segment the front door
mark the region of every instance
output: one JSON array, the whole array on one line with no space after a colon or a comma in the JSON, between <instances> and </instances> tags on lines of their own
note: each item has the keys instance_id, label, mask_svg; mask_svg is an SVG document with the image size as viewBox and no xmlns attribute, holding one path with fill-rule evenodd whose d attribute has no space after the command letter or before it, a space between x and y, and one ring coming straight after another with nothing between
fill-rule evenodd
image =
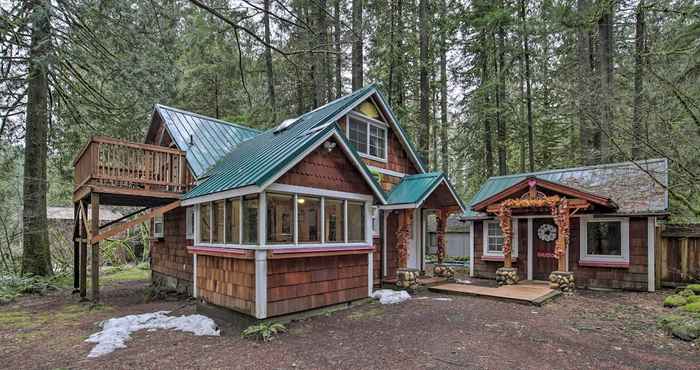
<instances>
[{"instance_id":1,"label":"front door","mask_svg":"<svg viewBox=\"0 0 700 370\"><path fill-rule=\"evenodd\" d=\"M530 230L533 234L533 280L548 280L550 273L557 269L557 260L555 257L555 243L558 233L558 229L552 218L540 218L532 220L533 230Z\"/></svg>"}]
</instances>

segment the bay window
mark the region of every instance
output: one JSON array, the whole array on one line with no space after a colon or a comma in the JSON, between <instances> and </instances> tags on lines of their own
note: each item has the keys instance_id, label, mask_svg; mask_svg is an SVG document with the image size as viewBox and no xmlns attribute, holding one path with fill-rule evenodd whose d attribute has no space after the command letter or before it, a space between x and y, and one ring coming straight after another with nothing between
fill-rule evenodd
<instances>
[{"instance_id":1,"label":"bay window","mask_svg":"<svg viewBox=\"0 0 700 370\"><path fill-rule=\"evenodd\" d=\"M582 218L580 222L581 230L580 236L581 242L580 251L581 261L586 262L610 262L629 263L629 222L628 218L602 219Z\"/></svg>"},{"instance_id":2,"label":"bay window","mask_svg":"<svg viewBox=\"0 0 700 370\"><path fill-rule=\"evenodd\" d=\"M386 161L387 141L387 127L381 122L357 113L348 114L347 131L347 137L359 154L373 159L377 159L381 161Z\"/></svg>"},{"instance_id":3,"label":"bay window","mask_svg":"<svg viewBox=\"0 0 700 370\"><path fill-rule=\"evenodd\" d=\"M242 241L243 244L256 244L258 240L258 210L259 204L258 195L252 195L243 197L242 217L241 215L243 236Z\"/></svg>"},{"instance_id":4,"label":"bay window","mask_svg":"<svg viewBox=\"0 0 700 370\"><path fill-rule=\"evenodd\" d=\"M365 219L364 204L359 202L355 202L347 201L347 216L348 242L361 242L365 241Z\"/></svg>"},{"instance_id":5,"label":"bay window","mask_svg":"<svg viewBox=\"0 0 700 370\"><path fill-rule=\"evenodd\" d=\"M211 208L210 203L204 203L200 205L199 213L200 215L200 242L209 242L211 234L210 224L211 220Z\"/></svg>"},{"instance_id":6,"label":"bay window","mask_svg":"<svg viewBox=\"0 0 700 370\"><path fill-rule=\"evenodd\" d=\"M226 228L227 226L226 243L229 244L240 244L241 224L241 219L240 215L241 211L241 202L239 198L228 199L226 207L227 213L227 217Z\"/></svg>"},{"instance_id":7,"label":"bay window","mask_svg":"<svg viewBox=\"0 0 700 370\"><path fill-rule=\"evenodd\" d=\"M219 244L224 243L225 215L224 217L225 209L225 200L221 200L212 203L212 223L211 221L212 232L211 243L215 243Z\"/></svg>"},{"instance_id":8,"label":"bay window","mask_svg":"<svg viewBox=\"0 0 700 370\"><path fill-rule=\"evenodd\" d=\"M298 238L298 243L320 243L320 228L321 222L320 218L321 212L321 199L316 197L309 197L300 195L297 199L297 210Z\"/></svg>"}]
</instances>

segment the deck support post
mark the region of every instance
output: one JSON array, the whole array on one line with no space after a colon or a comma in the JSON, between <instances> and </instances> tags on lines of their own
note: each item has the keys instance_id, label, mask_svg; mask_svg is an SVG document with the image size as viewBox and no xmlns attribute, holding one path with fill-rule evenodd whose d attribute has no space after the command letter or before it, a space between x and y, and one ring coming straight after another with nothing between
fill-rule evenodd
<instances>
[{"instance_id":1,"label":"deck support post","mask_svg":"<svg viewBox=\"0 0 700 370\"><path fill-rule=\"evenodd\" d=\"M79 236L80 220L79 213L79 203L74 202L74 225L72 238L73 244L73 293L79 292L80 282L80 241L78 240Z\"/></svg>"},{"instance_id":2,"label":"deck support post","mask_svg":"<svg viewBox=\"0 0 700 370\"><path fill-rule=\"evenodd\" d=\"M86 220L84 218L85 213L82 211L78 218L79 222L78 230L79 246L80 270L79 275L80 281L79 285L80 293L81 300L85 300L87 296L87 231L85 227ZM82 199L79 202L79 207L84 210L85 203Z\"/></svg>"},{"instance_id":3,"label":"deck support post","mask_svg":"<svg viewBox=\"0 0 700 370\"><path fill-rule=\"evenodd\" d=\"M99 302L99 265L100 253L99 248L100 242L96 242L90 241L91 245L92 259L91 263L92 291L92 299L94 303ZM99 234L99 193L91 193L91 234L93 237Z\"/></svg>"}]
</instances>

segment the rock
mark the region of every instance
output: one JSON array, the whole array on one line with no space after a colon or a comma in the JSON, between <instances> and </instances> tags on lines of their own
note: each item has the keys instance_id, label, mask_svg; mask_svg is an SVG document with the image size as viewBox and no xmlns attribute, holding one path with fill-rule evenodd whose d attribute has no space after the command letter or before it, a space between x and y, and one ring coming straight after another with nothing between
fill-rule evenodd
<instances>
[{"instance_id":1,"label":"rock","mask_svg":"<svg viewBox=\"0 0 700 370\"><path fill-rule=\"evenodd\" d=\"M687 297L687 302L688 304L693 303L700 302L700 295L695 295L693 296Z\"/></svg>"},{"instance_id":2,"label":"rock","mask_svg":"<svg viewBox=\"0 0 700 370\"><path fill-rule=\"evenodd\" d=\"M694 296L695 294L693 290L689 289L686 288L677 293L677 294L681 296L686 297Z\"/></svg>"},{"instance_id":3,"label":"rock","mask_svg":"<svg viewBox=\"0 0 700 370\"><path fill-rule=\"evenodd\" d=\"M671 334L676 337L682 340L687 341L692 341L700 337L700 321L695 321L688 323L684 323L676 325L671 328Z\"/></svg>"},{"instance_id":4,"label":"rock","mask_svg":"<svg viewBox=\"0 0 700 370\"><path fill-rule=\"evenodd\" d=\"M695 294L700 295L700 284L691 284L687 286L686 289L693 291Z\"/></svg>"},{"instance_id":5,"label":"rock","mask_svg":"<svg viewBox=\"0 0 700 370\"><path fill-rule=\"evenodd\" d=\"M700 302L696 302L694 303L690 303L683 306L682 308L684 311L696 313L700 313Z\"/></svg>"},{"instance_id":6,"label":"rock","mask_svg":"<svg viewBox=\"0 0 700 370\"><path fill-rule=\"evenodd\" d=\"M669 296L665 298L663 303L664 307L674 307L683 306L687 304L687 298L683 296L674 294Z\"/></svg>"}]
</instances>

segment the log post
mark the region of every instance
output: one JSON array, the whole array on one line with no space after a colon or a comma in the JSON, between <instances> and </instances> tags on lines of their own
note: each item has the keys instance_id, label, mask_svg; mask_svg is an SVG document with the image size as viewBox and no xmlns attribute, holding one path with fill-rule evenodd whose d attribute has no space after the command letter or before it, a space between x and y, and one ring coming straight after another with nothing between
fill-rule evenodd
<instances>
[{"instance_id":1,"label":"log post","mask_svg":"<svg viewBox=\"0 0 700 370\"><path fill-rule=\"evenodd\" d=\"M79 292L80 282L80 246L78 238L80 233L79 230L80 227L79 204L78 202L74 202L74 225L72 237L73 245L73 284L74 286L73 293Z\"/></svg>"},{"instance_id":2,"label":"log post","mask_svg":"<svg viewBox=\"0 0 700 370\"><path fill-rule=\"evenodd\" d=\"M685 282L688 278L688 238L683 237L680 241L680 248L681 270L681 280Z\"/></svg>"},{"instance_id":3,"label":"log post","mask_svg":"<svg viewBox=\"0 0 700 370\"><path fill-rule=\"evenodd\" d=\"M92 291L92 298L95 303L99 302L99 249L99 241L93 243L91 239L92 259L91 263ZM99 194L95 193L91 193L91 234L93 238L99 234Z\"/></svg>"},{"instance_id":4,"label":"log post","mask_svg":"<svg viewBox=\"0 0 700 370\"><path fill-rule=\"evenodd\" d=\"M398 263L397 268L401 269L407 267L407 262L408 252L407 250L410 237L410 222L411 224L410 210L400 210L399 217L399 223L396 237L397 237L397 252Z\"/></svg>"},{"instance_id":5,"label":"log post","mask_svg":"<svg viewBox=\"0 0 700 370\"><path fill-rule=\"evenodd\" d=\"M82 200L80 200L81 213L79 216L79 238L80 260L80 282L79 287L81 300L86 299L87 293L87 241L86 243L87 235L87 231L85 227L86 220L85 219L85 211L84 213L85 202Z\"/></svg>"},{"instance_id":6,"label":"log post","mask_svg":"<svg viewBox=\"0 0 700 370\"><path fill-rule=\"evenodd\" d=\"M437 216L437 263L441 265L444 261L445 253L445 236L447 225L447 219L448 215L447 210L443 209L439 209Z\"/></svg>"}]
</instances>

